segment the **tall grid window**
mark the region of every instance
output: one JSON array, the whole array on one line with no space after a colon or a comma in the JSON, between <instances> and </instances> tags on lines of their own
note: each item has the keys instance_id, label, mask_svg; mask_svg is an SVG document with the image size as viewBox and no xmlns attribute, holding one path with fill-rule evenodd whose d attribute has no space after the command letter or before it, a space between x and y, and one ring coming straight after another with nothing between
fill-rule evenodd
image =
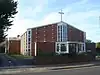
<instances>
[{"instance_id":1,"label":"tall grid window","mask_svg":"<svg viewBox=\"0 0 100 75\"><path fill-rule=\"evenodd\" d=\"M58 25L58 41L61 42L66 42L67 40L67 25Z\"/></svg>"},{"instance_id":2,"label":"tall grid window","mask_svg":"<svg viewBox=\"0 0 100 75\"><path fill-rule=\"evenodd\" d=\"M61 26L58 26L58 41L61 41Z\"/></svg>"},{"instance_id":3,"label":"tall grid window","mask_svg":"<svg viewBox=\"0 0 100 75\"><path fill-rule=\"evenodd\" d=\"M31 55L31 38L32 34L31 36L32 32L30 28L27 32L27 48L28 52L27 50L27 55Z\"/></svg>"},{"instance_id":4,"label":"tall grid window","mask_svg":"<svg viewBox=\"0 0 100 75\"><path fill-rule=\"evenodd\" d=\"M63 42L66 41L67 41L67 26L65 25L63 25L63 33L62 31L63 35L63 36L62 40L63 38Z\"/></svg>"}]
</instances>

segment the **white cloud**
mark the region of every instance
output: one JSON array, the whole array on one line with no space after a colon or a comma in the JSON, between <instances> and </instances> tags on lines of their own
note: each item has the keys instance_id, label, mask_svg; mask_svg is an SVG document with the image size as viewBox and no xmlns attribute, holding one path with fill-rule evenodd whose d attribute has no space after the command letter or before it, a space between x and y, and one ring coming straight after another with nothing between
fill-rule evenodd
<instances>
[{"instance_id":1,"label":"white cloud","mask_svg":"<svg viewBox=\"0 0 100 75\"><path fill-rule=\"evenodd\" d=\"M47 16L46 14L46 18L45 16L41 23L44 24L46 24L56 22L60 21L60 17L57 12L51 12L53 13L49 13Z\"/></svg>"},{"instance_id":2,"label":"white cloud","mask_svg":"<svg viewBox=\"0 0 100 75\"><path fill-rule=\"evenodd\" d=\"M25 9L27 10L22 11L25 13L22 13L22 16L23 18L26 17L24 18L29 17L36 17L38 13L42 12L43 8L43 6L36 6L33 10L33 7L30 7L30 6ZM25 14L26 14L26 15L25 16Z\"/></svg>"},{"instance_id":3,"label":"white cloud","mask_svg":"<svg viewBox=\"0 0 100 75\"><path fill-rule=\"evenodd\" d=\"M95 39L93 40L95 41L99 40L99 31L100 33L97 23L94 25L89 23L90 18L96 19L100 15L99 11L100 12L99 10L90 9L87 11L83 11L83 12L78 10L74 12L73 13L73 9L82 5L86 4L89 0L81 0L81 1L74 3L73 3L68 6L64 8L63 9L64 13L65 13L63 17L63 21L64 21L75 26L76 27L81 29L87 32L87 38L91 39ZM33 8L32 10L32 7L26 7L29 9L25 10L26 11L22 14L24 15L20 15L20 13L19 13L17 18L16 19L14 23L14 27L13 25L11 30L9 30L9 36L17 36L15 35L20 34L24 33L24 32L27 28L34 27L50 23L52 23L60 21L60 16L57 11L55 12L51 12L44 16L45 17L41 20L35 21L37 20L32 19L28 19L20 18L26 16L26 15L29 16L34 16L34 15L38 16L37 14L38 12L42 12L44 9L43 9L46 4L48 4L48 0L42 0L43 3L42 3L38 0L36 1L40 3L37 3L41 5L37 5L34 10ZM98 35L96 37L92 37L93 35L97 35L96 34ZM94 6L89 6L91 7L87 7L90 8Z\"/></svg>"},{"instance_id":4,"label":"white cloud","mask_svg":"<svg viewBox=\"0 0 100 75\"><path fill-rule=\"evenodd\" d=\"M21 35L27 30L25 29L33 27L39 24L40 23L35 20L33 19L27 19L24 17L33 17L37 16L37 13L42 12L43 8L45 4L48 4L48 0L42 0L42 4L40 0L34 1L38 4L37 5L33 10L33 7L32 6L28 6L22 10L20 9L21 5L20 1L18 0L19 2L18 7L17 11L18 9L18 13L15 18L13 24L15 25L11 26L11 29L6 33L8 33L8 37L13 37L19 35ZM17 0L15 0L15 1L16 1ZM34 0L32 0L32 1L33 1Z\"/></svg>"},{"instance_id":5,"label":"white cloud","mask_svg":"<svg viewBox=\"0 0 100 75\"><path fill-rule=\"evenodd\" d=\"M8 32L9 35L7 35L11 37L15 36L20 35L25 32L29 24L30 25L31 24L31 20L16 20L14 23L14 24Z\"/></svg>"}]
</instances>

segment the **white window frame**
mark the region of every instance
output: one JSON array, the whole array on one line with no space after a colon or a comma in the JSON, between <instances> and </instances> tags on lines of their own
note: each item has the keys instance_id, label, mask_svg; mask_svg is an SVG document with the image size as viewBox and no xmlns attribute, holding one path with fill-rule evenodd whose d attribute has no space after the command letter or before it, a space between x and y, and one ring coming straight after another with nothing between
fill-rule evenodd
<instances>
[{"instance_id":1,"label":"white window frame","mask_svg":"<svg viewBox=\"0 0 100 75\"><path fill-rule=\"evenodd\" d=\"M55 52L59 54L64 53L69 53L69 43L73 43L80 44L84 46L84 50L82 46L81 45L81 50L82 52L86 52L84 44L84 42L73 42L69 41L67 42L56 42L55 47ZM66 44L66 51L61 51L60 47L62 47L60 45L62 44ZM78 51L78 47L76 45L76 53L80 53ZM59 51L57 51L57 44L59 44Z\"/></svg>"},{"instance_id":2,"label":"white window frame","mask_svg":"<svg viewBox=\"0 0 100 75\"><path fill-rule=\"evenodd\" d=\"M68 45L67 42L56 42L55 48L55 52L59 54L64 53L69 53L68 49ZM61 51L60 47L61 49L61 44L65 44L66 46L66 51ZM57 44L59 44L59 51L57 51Z\"/></svg>"},{"instance_id":3,"label":"white window frame","mask_svg":"<svg viewBox=\"0 0 100 75\"><path fill-rule=\"evenodd\" d=\"M67 42L67 38L66 38L66 41L64 37L64 32L63 32L64 26L66 26L66 28L67 28L67 24L66 23L61 22L57 24L57 40L58 42ZM58 31L59 29L58 29L59 26L62 26L62 27L60 27L60 31ZM67 37L67 29L66 29L66 34L65 35L66 35L66 37ZM60 32L60 38L58 36L59 34L58 34ZM63 37L61 38L61 36ZM61 29L61 28L63 28ZM59 40L59 39L61 39ZM62 31L61 30L62 30ZM62 35L61 34L62 34Z\"/></svg>"}]
</instances>

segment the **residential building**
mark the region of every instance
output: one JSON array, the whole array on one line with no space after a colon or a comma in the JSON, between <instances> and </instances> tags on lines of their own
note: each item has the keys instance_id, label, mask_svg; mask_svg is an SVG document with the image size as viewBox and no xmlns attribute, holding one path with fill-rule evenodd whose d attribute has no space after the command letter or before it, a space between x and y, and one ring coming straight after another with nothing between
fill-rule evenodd
<instances>
[{"instance_id":1,"label":"residential building","mask_svg":"<svg viewBox=\"0 0 100 75\"><path fill-rule=\"evenodd\" d=\"M18 37L10 37L8 40L8 53L15 54L20 54L20 38Z\"/></svg>"},{"instance_id":2,"label":"residential building","mask_svg":"<svg viewBox=\"0 0 100 75\"><path fill-rule=\"evenodd\" d=\"M3 47L4 51L2 52L5 53L16 54L20 54L20 36L19 35L16 37L10 37L5 39L5 41L0 44L0 47Z\"/></svg>"}]
</instances>

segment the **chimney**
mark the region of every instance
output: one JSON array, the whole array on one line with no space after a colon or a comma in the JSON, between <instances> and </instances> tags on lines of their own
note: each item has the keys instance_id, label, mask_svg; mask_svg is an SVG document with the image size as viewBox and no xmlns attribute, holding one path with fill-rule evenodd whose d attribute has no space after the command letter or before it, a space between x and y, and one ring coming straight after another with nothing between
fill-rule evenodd
<instances>
[{"instance_id":1,"label":"chimney","mask_svg":"<svg viewBox=\"0 0 100 75\"><path fill-rule=\"evenodd\" d=\"M18 39L20 36L21 35L17 35Z\"/></svg>"}]
</instances>

